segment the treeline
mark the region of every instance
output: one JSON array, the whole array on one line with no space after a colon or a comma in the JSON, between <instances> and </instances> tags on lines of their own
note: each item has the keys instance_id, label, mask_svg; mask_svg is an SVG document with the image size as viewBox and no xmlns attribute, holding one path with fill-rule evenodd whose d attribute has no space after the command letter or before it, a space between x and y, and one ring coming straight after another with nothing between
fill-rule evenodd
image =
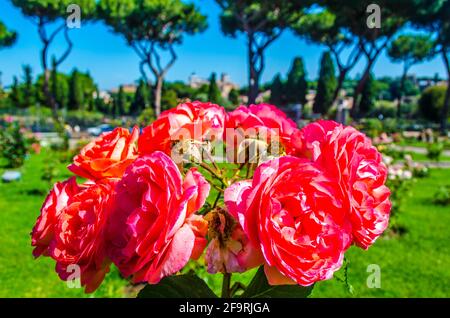
<instances>
[{"instance_id":1,"label":"treeline","mask_svg":"<svg viewBox=\"0 0 450 318\"><path fill-rule=\"evenodd\" d=\"M50 75L49 86L51 91L60 110L69 111L76 111L99 112L112 117L127 116L137 116L145 109L152 110L152 91L143 79L138 80L134 93L126 90L123 85L113 92L101 92L89 72L84 72L74 69L68 74L52 71ZM227 97L223 97L217 83L216 74L212 73L209 83L202 84L199 88L193 88L181 81L165 82L162 91L162 110L173 108L181 101L187 99L209 101L233 108L240 103L240 95L244 93L232 88ZM22 66L22 73L20 77L15 76L7 94L0 88L0 107L11 109L25 109L39 105L46 106L47 100L43 93L44 75L39 75L36 80L32 69L29 65Z\"/></svg>"},{"instance_id":2,"label":"treeline","mask_svg":"<svg viewBox=\"0 0 450 318\"><path fill-rule=\"evenodd\" d=\"M49 84L50 89L60 109L69 110L82 110L91 111L95 109L95 92L98 92L98 88L89 72L84 73L74 69L71 73L67 74L52 71L50 75ZM28 65L24 65L21 78L14 76L7 100L3 102L5 108L6 107L25 109L37 104L46 105L46 98L43 93L44 75L39 75L35 81L32 68Z\"/></svg>"},{"instance_id":3,"label":"treeline","mask_svg":"<svg viewBox=\"0 0 450 318\"><path fill-rule=\"evenodd\" d=\"M336 67L335 80L324 65L322 79L317 83L318 97L314 104L317 111L323 112L335 103L350 71L362 60L364 66L358 81L354 84L351 114L354 119L360 118L364 111L364 91L379 57L386 49L393 61L403 64L403 80L411 66L437 56L441 58L448 82L450 75L450 1L406 0L378 0L376 4L369 0L351 0L345 1L325 0L315 1L293 0L214 0L221 9L220 20L221 31L227 36L245 39L247 46L248 77L247 103L254 103L259 96L262 86L261 79L266 63L266 51L286 30L290 30L301 39L320 45L330 51L322 59L322 64L331 66L328 61L332 58ZM84 25L90 21L101 21L114 33L123 37L139 58L139 68L142 78L152 91L151 105L157 115L161 112L165 77L178 58L176 46L182 43L185 35L199 34L208 28L207 19L198 6L179 0L83 0L82 5ZM53 112L54 119L58 121L58 102L51 89L50 80L52 69L57 69L70 53L74 44L70 38L66 21L68 1L54 0L10 0L25 16L34 21L42 44L40 56L44 76L42 91ZM58 34L63 34L68 48L58 57L51 56L49 52ZM446 131L450 100L450 86L447 87L440 118L442 132ZM0 25L0 47L13 44L16 34ZM421 37L416 34L402 34L406 28L427 33ZM282 89L277 99L292 100L288 89L284 94ZM398 95L397 113L400 114L403 95ZM61 25L49 31L49 25ZM300 100L303 96L295 96L295 100ZM400 85L406 84L402 79Z\"/></svg>"}]
</instances>

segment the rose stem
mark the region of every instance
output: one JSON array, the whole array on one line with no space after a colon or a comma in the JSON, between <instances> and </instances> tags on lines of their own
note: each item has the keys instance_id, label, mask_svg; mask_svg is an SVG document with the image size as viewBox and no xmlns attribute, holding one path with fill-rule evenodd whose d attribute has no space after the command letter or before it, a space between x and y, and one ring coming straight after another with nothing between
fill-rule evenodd
<instances>
[{"instance_id":1,"label":"rose stem","mask_svg":"<svg viewBox=\"0 0 450 318\"><path fill-rule=\"evenodd\" d=\"M227 186L227 181L223 180L225 179L215 171L211 169L208 165L202 162L198 164L206 170L214 177L219 180L222 184Z\"/></svg>"},{"instance_id":2,"label":"rose stem","mask_svg":"<svg viewBox=\"0 0 450 318\"><path fill-rule=\"evenodd\" d=\"M220 169L209 152L210 151L205 151L206 154L208 158L213 165L216 170L216 171L220 171Z\"/></svg>"},{"instance_id":3,"label":"rose stem","mask_svg":"<svg viewBox=\"0 0 450 318\"><path fill-rule=\"evenodd\" d=\"M246 162L242 163L241 163L239 167L239 169L238 167L235 173L231 179L232 181L230 182L233 182L239 175L239 174L244 166L245 166Z\"/></svg>"},{"instance_id":4,"label":"rose stem","mask_svg":"<svg viewBox=\"0 0 450 318\"><path fill-rule=\"evenodd\" d=\"M230 287L231 277L231 273L224 273L223 276L222 289L222 293L221 297L224 298L229 298L230 296Z\"/></svg>"},{"instance_id":5,"label":"rose stem","mask_svg":"<svg viewBox=\"0 0 450 318\"><path fill-rule=\"evenodd\" d=\"M222 191L219 191L213 205L213 209L214 208L216 207L219 200L223 191L223 185L222 183L221 188L220 190Z\"/></svg>"}]
</instances>

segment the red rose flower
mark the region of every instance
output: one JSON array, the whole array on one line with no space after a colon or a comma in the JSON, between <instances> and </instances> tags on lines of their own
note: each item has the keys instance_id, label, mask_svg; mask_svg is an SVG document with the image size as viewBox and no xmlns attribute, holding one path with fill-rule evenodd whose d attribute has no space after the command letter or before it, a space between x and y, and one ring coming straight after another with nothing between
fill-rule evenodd
<instances>
[{"instance_id":1,"label":"red rose flower","mask_svg":"<svg viewBox=\"0 0 450 318\"><path fill-rule=\"evenodd\" d=\"M291 119L287 118L286 114L273 105L265 104L257 104L259 105L240 106L235 110L228 114L225 126L225 139L228 147L233 147L233 151L228 150L227 153L229 161L237 161L229 156L234 155L236 159L243 150L245 146L248 146L248 139L263 141L266 145L276 142L281 151L290 149L290 143L291 135L297 130L297 126ZM255 144L254 147L260 147Z\"/></svg>"},{"instance_id":2,"label":"red rose flower","mask_svg":"<svg viewBox=\"0 0 450 318\"><path fill-rule=\"evenodd\" d=\"M162 152L158 151L151 154L138 158L126 171L122 179L117 186L117 202L108 227L108 235L110 243L108 254L124 276L132 275L135 282L141 282L146 281L152 284L158 283L163 277L173 274L182 269L189 259L198 257L206 244L206 238L207 222L193 213L203 205L209 191L209 186L201 175L195 170L189 171L183 183L181 174L172 159Z\"/></svg>"},{"instance_id":3,"label":"red rose flower","mask_svg":"<svg viewBox=\"0 0 450 318\"><path fill-rule=\"evenodd\" d=\"M60 213L67 205L70 198L80 191L80 188L76 182L76 177L72 177L63 182L57 182L46 198L42 207L41 212L31 233L32 239L32 246L34 246L33 254L35 258L41 255L49 256L49 252L48 250L50 243L55 238L55 225L58 221Z\"/></svg>"},{"instance_id":4,"label":"red rose flower","mask_svg":"<svg viewBox=\"0 0 450 318\"><path fill-rule=\"evenodd\" d=\"M111 262L106 255L105 229L114 200L114 191L115 181L112 179L105 179L96 183L88 182L79 187L79 191L69 198L67 205L62 211L55 226L55 236L49 247L51 257L57 261L56 269L61 279L66 280L72 275L72 270L67 268L72 265L79 266L81 275L80 280L82 286L86 286L86 292L89 293L97 289L107 273L109 272L109 266Z\"/></svg>"},{"instance_id":5,"label":"red rose flower","mask_svg":"<svg viewBox=\"0 0 450 318\"><path fill-rule=\"evenodd\" d=\"M227 189L225 201L230 212L235 213L244 231L254 246L261 249L266 262L265 270L269 283L273 285L280 284L295 283L306 286L320 280L329 279L342 264L344 253L351 243L350 228L345 216L342 193L332 178L317 165L307 160L290 156L284 156L264 163L256 169L252 182L240 182Z\"/></svg>"},{"instance_id":6,"label":"red rose flower","mask_svg":"<svg viewBox=\"0 0 450 318\"><path fill-rule=\"evenodd\" d=\"M195 101L181 104L174 108L163 112L152 124L144 129L139 139L139 151L143 154L150 154L155 151L161 151L170 156L172 147L175 142L181 140L194 140L202 142L209 140L220 140L223 134L224 121L226 116L225 111L222 107L215 104Z\"/></svg>"},{"instance_id":7,"label":"red rose flower","mask_svg":"<svg viewBox=\"0 0 450 318\"><path fill-rule=\"evenodd\" d=\"M364 134L349 126L344 126L332 121L319 121L306 126L293 137L293 143L295 147L294 153L298 156L309 158L330 172L338 181L342 189L348 199L346 203L349 207L354 239L357 245L366 249L381 235L388 225L391 204L389 200L390 191L385 185L387 170L382 161L381 155Z\"/></svg>"},{"instance_id":8,"label":"red rose flower","mask_svg":"<svg viewBox=\"0 0 450 318\"><path fill-rule=\"evenodd\" d=\"M80 176L89 179L96 180L104 178L120 178L123 174L125 170L137 157L137 142L139 134L138 128L134 127L131 134L127 129L119 127L110 132L104 133L84 147L78 155L74 157L73 163L67 169Z\"/></svg>"}]
</instances>

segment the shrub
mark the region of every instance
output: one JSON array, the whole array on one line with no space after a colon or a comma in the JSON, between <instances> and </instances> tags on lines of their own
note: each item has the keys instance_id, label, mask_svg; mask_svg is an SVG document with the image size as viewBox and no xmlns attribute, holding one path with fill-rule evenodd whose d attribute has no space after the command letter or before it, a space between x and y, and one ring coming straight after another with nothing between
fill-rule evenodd
<instances>
[{"instance_id":1,"label":"shrub","mask_svg":"<svg viewBox=\"0 0 450 318\"><path fill-rule=\"evenodd\" d=\"M439 142L434 142L436 143L430 143L427 147L427 157L432 160L439 161L439 159L442 153L444 146L443 144Z\"/></svg>"},{"instance_id":2,"label":"shrub","mask_svg":"<svg viewBox=\"0 0 450 318\"><path fill-rule=\"evenodd\" d=\"M421 96L419 100L419 109L422 116L432 121L439 121L441 114L441 110L443 106L447 87L445 86L432 86L427 88L423 91Z\"/></svg>"},{"instance_id":3,"label":"shrub","mask_svg":"<svg viewBox=\"0 0 450 318\"><path fill-rule=\"evenodd\" d=\"M4 129L0 130L0 153L2 157L6 159L7 167L16 168L22 166L24 162L27 152L27 145L26 140L20 126L19 126L18 122L14 122L7 125Z\"/></svg>"},{"instance_id":4,"label":"shrub","mask_svg":"<svg viewBox=\"0 0 450 318\"><path fill-rule=\"evenodd\" d=\"M411 102L407 103L402 103L400 107L400 111L402 115L413 116L417 111L418 106L416 101L415 103Z\"/></svg>"},{"instance_id":5,"label":"shrub","mask_svg":"<svg viewBox=\"0 0 450 318\"><path fill-rule=\"evenodd\" d=\"M389 101L384 100L376 101L376 105L374 109L372 109L368 115L369 117L373 117L377 118L381 115L384 118L395 118L396 116L396 107L394 103Z\"/></svg>"},{"instance_id":6,"label":"shrub","mask_svg":"<svg viewBox=\"0 0 450 318\"><path fill-rule=\"evenodd\" d=\"M47 182L48 186L51 187L53 180L57 178L58 176L58 171L56 162L53 160L46 160L42 169L41 180Z\"/></svg>"},{"instance_id":7,"label":"shrub","mask_svg":"<svg viewBox=\"0 0 450 318\"><path fill-rule=\"evenodd\" d=\"M402 148L397 148L393 145L391 144L387 144L389 145L378 145L377 148L381 153L387 156L391 157L396 160L402 159L405 157L406 153Z\"/></svg>"},{"instance_id":8,"label":"shrub","mask_svg":"<svg viewBox=\"0 0 450 318\"><path fill-rule=\"evenodd\" d=\"M438 190L434 195L433 201L435 204L444 205L450 205L450 186L441 186Z\"/></svg>"},{"instance_id":9,"label":"shrub","mask_svg":"<svg viewBox=\"0 0 450 318\"><path fill-rule=\"evenodd\" d=\"M373 138L377 136L379 136L383 129L383 125L381 121L377 119L371 118L362 121L363 127L364 132L370 137Z\"/></svg>"},{"instance_id":10,"label":"shrub","mask_svg":"<svg viewBox=\"0 0 450 318\"><path fill-rule=\"evenodd\" d=\"M397 120L394 118L387 118L382 122L383 126L383 130L387 133L393 133L397 131Z\"/></svg>"}]
</instances>

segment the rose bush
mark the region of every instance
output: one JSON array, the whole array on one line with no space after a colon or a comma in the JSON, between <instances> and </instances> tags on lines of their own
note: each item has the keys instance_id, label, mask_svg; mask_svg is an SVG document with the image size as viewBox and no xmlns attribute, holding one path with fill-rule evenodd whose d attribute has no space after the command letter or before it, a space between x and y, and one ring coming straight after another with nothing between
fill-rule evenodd
<instances>
[{"instance_id":1,"label":"rose bush","mask_svg":"<svg viewBox=\"0 0 450 318\"><path fill-rule=\"evenodd\" d=\"M55 259L57 272L63 280L68 279L68 268L72 265L80 267L80 279L87 292L92 292L99 286L111 264L115 265L124 277L147 285L140 293L141 297L151 296L171 297L171 284L178 285L176 295L214 295L203 281L191 274L178 275L190 260L205 264L209 274L223 273L222 297L231 297L244 288L244 297L287 295L304 297L309 294L314 283L330 278L342 266L345 252L353 244L365 249L369 248L386 228L391 207L389 189L385 186L387 171L379 153L366 136L355 129L329 121L318 121L300 129L275 106L266 104L242 106L227 114L222 107L211 103L187 102L165 112L139 134L138 127L131 132L122 128L103 134L82 149L69 167L72 172L89 180L79 186L73 177L54 186L45 201L32 233L33 253L35 257L42 255ZM232 273L246 271L257 266L261 266L249 286L230 285ZM222 144L215 141L223 141L226 155L221 158L217 146ZM180 161L174 154L181 151L184 159ZM253 151L258 157L255 162L249 154ZM229 162L222 166L220 159Z\"/></svg>"}]
</instances>

